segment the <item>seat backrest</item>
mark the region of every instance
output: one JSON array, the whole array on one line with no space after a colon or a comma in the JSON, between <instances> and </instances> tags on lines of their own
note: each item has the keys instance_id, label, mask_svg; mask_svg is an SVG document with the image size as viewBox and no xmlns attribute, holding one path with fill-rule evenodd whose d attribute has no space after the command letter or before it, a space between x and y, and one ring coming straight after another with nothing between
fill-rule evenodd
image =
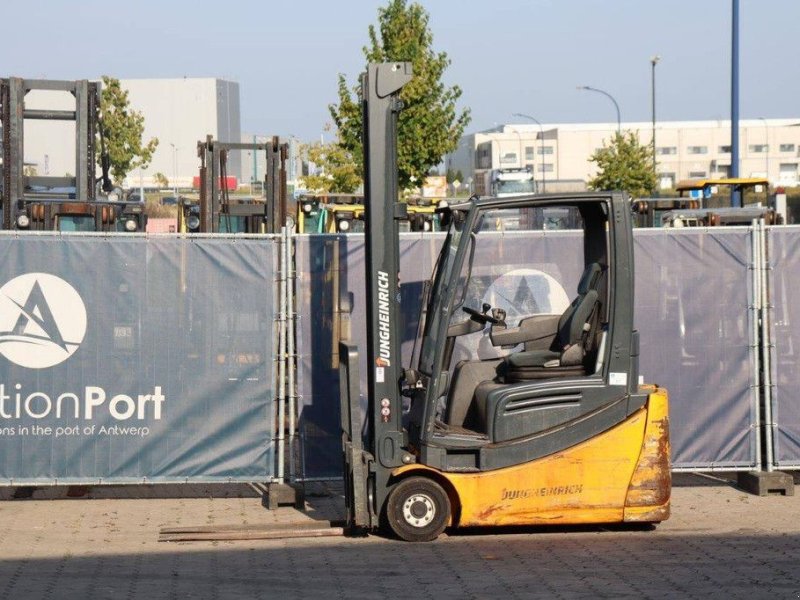
<instances>
[{"instance_id":1,"label":"seat backrest","mask_svg":"<svg viewBox=\"0 0 800 600\"><path fill-rule=\"evenodd\" d=\"M602 267L597 263L589 263L585 268L578 285L577 296L561 316L559 320L556 337L551 348L554 352L562 352L568 347L583 341L586 330L586 324L590 321L598 303L599 295L596 288L602 273Z\"/></svg>"}]
</instances>

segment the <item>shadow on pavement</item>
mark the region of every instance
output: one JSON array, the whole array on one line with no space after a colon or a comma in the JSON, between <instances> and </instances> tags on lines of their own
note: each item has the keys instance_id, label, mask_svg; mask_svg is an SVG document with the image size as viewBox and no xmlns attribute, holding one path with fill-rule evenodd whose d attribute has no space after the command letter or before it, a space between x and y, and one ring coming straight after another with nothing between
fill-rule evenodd
<instances>
[{"instance_id":1,"label":"shadow on pavement","mask_svg":"<svg viewBox=\"0 0 800 600\"><path fill-rule=\"evenodd\" d=\"M95 556L65 556L43 559L30 558L0 561L0 590L6 598L56 597L237 598L341 598L412 597L444 599L455 598L587 598L712 597L727 598L795 597L800 590L800 576L796 560L799 535L683 535L613 531L563 532L518 535L444 536L434 543L412 544L372 538L281 541L270 546L219 543L161 544L154 550L117 555L103 554L101 547Z\"/></svg>"}]
</instances>

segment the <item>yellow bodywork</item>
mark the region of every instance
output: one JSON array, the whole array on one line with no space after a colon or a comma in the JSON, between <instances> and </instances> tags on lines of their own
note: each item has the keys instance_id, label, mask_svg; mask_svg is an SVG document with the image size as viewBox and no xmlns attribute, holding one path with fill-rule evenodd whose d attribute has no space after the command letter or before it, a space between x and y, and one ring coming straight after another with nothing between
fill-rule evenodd
<instances>
[{"instance_id":1,"label":"yellow bodywork","mask_svg":"<svg viewBox=\"0 0 800 600\"><path fill-rule=\"evenodd\" d=\"M347 204L343 205L333 204L329 204L324 207L331 217L327 221L325 225L325 233L338 233L336 214L349 214L352 220L364 220L364 206L359 204Z\"/></svg>"},{"instance_id":2,"label":"yellow bodywork","mask_svg":"<svg viewBox=\"0 0 800 600\"><path fill-rule=\"evenodd\" d=\"M399 467L394 474L397 479L411 475L429 476L444 484L452 496L453 512L450 525L473 526L607 523L630 521L637 522L659 522L668 518L671 483L669 452L668 400L665 389L648 386L649 396L647 404L623 422L603 433L563 451L526 463L493 471L474 473L458 473L442 472L419 464Z\"/></svg>"}]
</instances>

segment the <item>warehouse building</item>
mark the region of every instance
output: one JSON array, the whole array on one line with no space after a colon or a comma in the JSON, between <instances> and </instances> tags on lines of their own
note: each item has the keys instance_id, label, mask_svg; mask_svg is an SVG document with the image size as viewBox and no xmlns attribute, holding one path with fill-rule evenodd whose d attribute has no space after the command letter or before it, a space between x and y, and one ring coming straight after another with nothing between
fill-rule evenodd
<instances>
[{"instance_id":1,"label":"warehouse building","mask_svg":"<svg viewBox=\"0 0 800 600\"><path fill-rule=\"evenodd\" d=\"M153 182L154 173L162 173L170 181L170 185L184 188L191 187L193 178L198 175L199 161L197 154L197 142L205 139L208 134L221 141L239 141L241 133L239 83L215 78L181 78L177 79L125 79L120 82L123 88L129 91L129 99L132 107L141 112L145 118L144 141L157 136L159 144L149 168L141 171L145 186ZM228 168L230 174L238 177L241 171L240 159L237 154L230 157ZM132 187L139 185L139 171L129 173L127 184Z\"/></svg>"},{"instance_id":2,"label":"warehouse building","mask_svg":"<svg viewBox=\"0 0 800 600\"><path fill-rule=\"evenodd\" d=\"M456 151L446 158L446 168L461 171L466 182L474 181L484 170L512 167L532 167L539 184L550 182L554 192L556 181L589 181L596 173L596 165L588 160L591 155L609 141L617 130L617 123L545 124L520 123L503 125L463 136ZM658 122L656 128L656 157L660 189L669 189L682 179L729 176L731 166L730 139L730 120ZM740 121L740 176L767 177L773 185L788 186L800 185L798 165L800 161L800 119L753 119ZM653 131L651 122L630 122L621 124L622 131L635 131L643 144L651 144Z\"/></svg>"}]
</instances>

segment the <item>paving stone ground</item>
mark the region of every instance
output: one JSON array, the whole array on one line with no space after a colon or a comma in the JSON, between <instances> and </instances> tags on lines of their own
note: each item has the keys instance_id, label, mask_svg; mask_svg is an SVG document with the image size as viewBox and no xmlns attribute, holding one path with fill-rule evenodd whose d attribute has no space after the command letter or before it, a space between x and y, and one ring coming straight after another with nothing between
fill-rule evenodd
<instances>
[{"instance_id":1,"label":"paving stone ground","mask_svg":"<svg viewBox=\"0 0 800 600\"><path fill-rule=\"evenodd\" d=\"M298 520L300 514L288 507L269 512L262 505L257 489L245 486L217 488L182 487L165 494L163 488L98 488L70 490L82 498L68 498L65 490L0 490L0 498L29 497L0 502L0 598L347 598L411 597L436 599L526 598L800 598L800 495L759 497L749 495L714 477L680 476L673 491L672 518L651 531L612 528L518 529L453 533L428 544L410 544L374 536L363 538L325 538L261 541L158 543L158 529L168 526L255 524ZM342 515L341 497L317 486L309 497L307 518L334 518Z\"/></svg>"}]
</instances>

